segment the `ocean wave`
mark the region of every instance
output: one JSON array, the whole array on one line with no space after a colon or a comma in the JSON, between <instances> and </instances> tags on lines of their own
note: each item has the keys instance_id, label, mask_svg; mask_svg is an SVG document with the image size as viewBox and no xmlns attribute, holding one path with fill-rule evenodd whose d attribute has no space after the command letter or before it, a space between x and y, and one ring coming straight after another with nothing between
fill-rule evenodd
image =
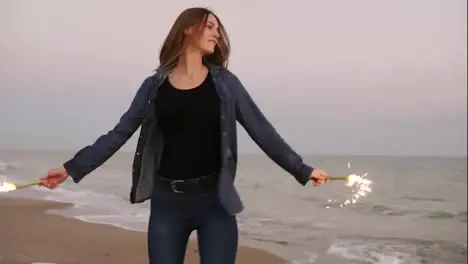
<instances>
[{"instance_id":1,"label":"ocean wave","mask_svg":"<svg viewBox=\"0 0 468 264\"><path fill-rule=\"evenodd\" d=\"M467 211L462 211L458 213L457 216L459 219L459 221L466 223L467 221Z\"/></svg>"},{"instance_id":2,"label":"ocean wave","mask_svg":"<svg viewBox=\"0 0 468 264\"><path fill-rule=\"evenodd\" d=\"M0 172L3 172L7 170L7 163L2 160L0 160Z\"/></svg>"},{"instance_id":3,"label":"ocean wave","mask_svg":"<svg viewBox=\"0 0 468 264\"><path fill-rule=\"evenodd\" d=\"M256 241L264 242L268 242L280 245L289 245L290 243L289 241L283 240L279 240L264 238L252 237L250 237L248 238Z\"/></svg>"},{"instance_id":4,"label":"ocean wave","mask_svg":"<svg viewBox=\"0 0 468 264\"><path fill-rule=\"evenodd\" d=\"M103 193L91 190L72 190L60 187L52 192L44 188L38 188L34 190L39 194L40 199L50 201L73 204L72 208L51 209L46 212L50 214L55 214L70 218L74 218L83 221L92 223L105 224L128 230L137 231L142 231L146 230L149 217L149 209L142 205L135 205L129 204L125 198L115 194L107 193Z\"/></svg>"},{"instance_id":5,"label":"ocean wave","mask_svg":"<svg viewBox=\"0 0 468 264\"><path fill-rule=\"evenodd\" d=\"M0 172L5 172L9 170L16 169L20 167L19 163L8 162L4 160L0 159Z\"/></svg>"},{"instance_id":6,"label":"ocean wave","mask_svg":"<svg viewBox=\"0 0 468 264\"><path fill-rule=\"evenodd\" d=\"M47 193L43 199L52 201L68 203L72 203L77 208L92 208L105 209L103 210L110 213L115 212L120 213L122 210L122 206L129 204L125 198L115 194L105 193L95 191L86 189L76 190L72 190L60 187L53 190L53 192L47 189L43 188L37 188L38 191ZM132 208L137 208L133 206Z\"/></svg>"},{"instance_id":7,"label":"ocean wave","mask_svg":"<svg viewBox=\"0 0 468 264\"><path fill-rule=\"evenodd\" d=\"M328 249L327 254L335 255L347 259L361 261L365 263L376 264L434 264L438 263L451 264L458 264L465 263L467 252L464 246L454 243L437 241L409 240L394 238L353 238L338 240Z\"/></svg>"},{"instance_id":8,"label":"ocean wave","mask_svg":"<svg viewBox=\"0 0 468 264\"><path fill-rule=\"evenodd\" d=\"M436 220L441 219L454 219L462 221L466 221L467 215L467 211L461 211L457 213L444 211L435 211L419 209L406 208L402 208L397 206L393 206L381 204L359 203L347 208L360 214L374 214L384 216L398 217L401 216L411 216L430 219ZM327 208L335 208L339 207L339 204L324 203L320 207Z\"/></svg>"},{"instance_id":9,"label":"ocean wave","mask_svg":"<svg viewBox=\"0 0 468 264\"><path fill-rule=\"evenodd\" d=\"M297 230L314 230L318 231L335 229L336 226L328 222L321 222L313 221L309 218L296 218L298 217L290 218L278 218L262 217L258 215L239 215L238 220L239 228L247 232L259 230L259 228L266 230L274 231Z\"/></svg>"},{"instance_id":10,"label":"ocean wave","mask_svg":"<svg viewBox=\"0 0 468 264\"><path fill-rule=\"evenodd\" d=\"M102 215L97 214L89 215L77 215L72 217L82 221L91 223L104 224L114 226L125 230L136 231L145 231L148 221L148 215L141 213L139 214L124 214L108 215L110 214Z\"/></svg>"},{"instance_id":11,"label":"ocean wave","mask_svg":"<svg viewBox=\"0 0 468 264\"><path fill-rule=\"evenodd\" d=\"M467 211L462 211L458 213L457 216L462 217L467 217Z\"/></svg>"},{"instance_id":12,"label":"ocean wave","mask_svg":"<svg viewBox=\"0 0 468 264\"><path fill-rule=\"evenodd\" d=\"M398 199L404 200L415 201L421 201L438 202L446 202L446 199L441 198L425 197L419 197L407 196L403 196Z\"/></svg>"},{"instance_id":13,"label":"ocean wave","mask_svg":"<svg viewBox=\"0 0 468 264\"><path fill-rule=\"evenodd\" d=\"M346 207L349 209L360 214L373 214L385 216L395 216L393 217L401 216L418 215L426 211L407 208L402 208L400 207L381 204L361 203ZM322 207L327 208L338 208L340 204L327 203L329 204L323 204Z\"/></svg>"},{"instance_id":14,"label":"ocean wave","mask_svg":"<svg viewBox=\"0 0 468 264\"><path fill-rule=\"evenodd\" d=\"M457 217L455 216L457 215L452 213L441 211L434 211L432 212L428 212L420 217L426 218L437 219L449 219Z\"/></svg>"},{"instance_id":15,"label":"ocean wave","mask_svg":"<svg viewBox=\"0 0 468 264\"><path fill-rule=\"evenodd\" d=\"M323 202L324 198L323 200L323 197L303 197L305 198L301 198L301 200L309 202L321 202L319 203Z\"/></svg>"},{"instance_id":16,"label":"ocean wave","mask_svg":"<svg viewBox=\"0 0 468 264\"><path fill-rule=\"evenodd\" d=\"M298 260L292 261L292 263L290 264L315 264L316 262L317 257L318 259L318 254L314 253L306 252L305 254L307 255L306 259L302 261Z\"/></svg>"}]
</instances>

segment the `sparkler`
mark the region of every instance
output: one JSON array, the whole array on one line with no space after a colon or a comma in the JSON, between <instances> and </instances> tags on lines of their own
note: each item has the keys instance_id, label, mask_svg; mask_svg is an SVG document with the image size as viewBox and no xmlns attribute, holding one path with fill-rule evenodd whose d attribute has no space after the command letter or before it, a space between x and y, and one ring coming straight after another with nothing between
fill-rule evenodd
<instances>
[{"instance_id":1,"label":"sparkler","mask_svg":"<svg viewBox=\"0 0 468 264\"><path fill-rule=\"evenodd\" d=\"M43 182L39 181L35 181L33 182L21 185L16 185L12 183L6 182L0 182L0 192L7 192L25 188L33 186L35 186L39 185Z\"/></svg>"},{"instance_id":2,"label":"sparkler","mask_svg":"<svg viewBox=\"0 0 468 264\"><path fill-rule=\"evenodd\" d=\"M353 192L353 194L351 198L346 200L341 205L340 203L340 207L346 206L350 204L354 204L362 197L366 196L367 194L368 193L372 191L372 189L369 185L373 182L368 179L366 179L367 173L366 173L362 175L360 175L352 174L347 177L347 183L346 185L353 188L352 194Z\"/></svg>"},{"instance_id":3,"label":"sparkler","mask_svg":"<svg viewBox=\"0 0 468 264\"><path fill-rule=\"evenodd\" d=\"M342 203L340 204L340 208L348 205L357 203L360 198L365 196L369 193L372 192L372 188L370 186L373 182L368 179L366 179L367 173L362 174L364 175L351 174L347 176L335 176L329 177L329 180L341 180L346 181L346 186L351 187L352 189L352 194L351 198L347 199ZM351 164L348 162L348 169L351 169ZM328 201L331 202L331 200Z\"/></svg>"}]
</instances>

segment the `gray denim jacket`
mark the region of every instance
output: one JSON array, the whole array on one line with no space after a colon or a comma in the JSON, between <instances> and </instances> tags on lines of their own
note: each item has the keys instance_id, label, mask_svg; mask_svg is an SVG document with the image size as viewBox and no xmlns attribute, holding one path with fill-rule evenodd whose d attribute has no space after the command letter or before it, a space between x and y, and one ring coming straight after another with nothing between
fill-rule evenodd
<instances>
[{"instance_id":1,"label":"gray denim jacket","mask_svg":"<svg viewBox=\"0 0 468 264\"><path fill-rule=\"evenodd\" d=\"M303 162L302 158L285 142L261 112L237 77L228 70L212 65L208 65L221 103L221 148L222 164L219 177L219 197L221 203L229 214L237 214L243 210L243 204L234 185L237 165L237 139L236 122L240 123L249 135L256 143L275 163L295 177L298 182L304 186L307 182L313 168ZM99 137L93 144L86 146L77 152L73 158L64 163L65 168L76 184L85 176L108 160L116 151L120 149L141 125L140 133L133 161L132 180L130 203L140 203L150 199L153 191L154 177L156 177L163 146L162 134L159 128L157 119L154 114L154 103L158 89L169 73L164 70L158 70L155 74L146 78L137 92L128 110L124 113L115 127L106 134Z\"/></svg>"}]
</instances>

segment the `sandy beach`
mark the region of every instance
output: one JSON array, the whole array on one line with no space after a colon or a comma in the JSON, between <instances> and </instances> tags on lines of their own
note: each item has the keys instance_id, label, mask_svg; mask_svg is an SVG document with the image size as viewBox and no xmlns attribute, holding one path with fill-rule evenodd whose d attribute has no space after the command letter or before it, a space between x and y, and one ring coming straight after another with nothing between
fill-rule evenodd
<instances>
[{"instance_id":1,"label":"sandy beach","mask_svg":"<svg viewBox=\"0 0 468 264\"><path fill-rule=\"evenodd\" d=\"M109 263L116 264L123 263L142 264L147 263L146 233L129 231L107 225L88 223L51 214L46 214L44 210L62 208L71 205L46 201L2 198L0 200L0 264L30 264L36 262L63 264L100 264ZM237 263L254 263L259 264L266 263L270 264L285 263L283 259L261 250L240 245ZM196 242L191 241L187 250L186 263L192 264L199 263Z\"/></svg>"}]
</instances>

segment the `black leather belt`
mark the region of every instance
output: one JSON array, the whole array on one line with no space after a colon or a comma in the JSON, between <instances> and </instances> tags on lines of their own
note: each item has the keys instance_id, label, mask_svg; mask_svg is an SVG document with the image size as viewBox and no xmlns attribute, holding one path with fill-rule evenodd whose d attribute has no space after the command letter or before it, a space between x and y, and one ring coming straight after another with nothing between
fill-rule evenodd
<instances>
[{"instance_id":1,"label":"black leather belt","mask_svg":"<svg viewBox=\"0 0 468 264\"><path fill-rule=\"evenodd\" d=\"M161 177L157 177L157 181L162 187L175 193L188 193L203 192L207 192L212 191L216 189L218 180L217 173L211 173L198 178L189 179L185 180L177 180Z\"/></svg>"}]
</instances>

